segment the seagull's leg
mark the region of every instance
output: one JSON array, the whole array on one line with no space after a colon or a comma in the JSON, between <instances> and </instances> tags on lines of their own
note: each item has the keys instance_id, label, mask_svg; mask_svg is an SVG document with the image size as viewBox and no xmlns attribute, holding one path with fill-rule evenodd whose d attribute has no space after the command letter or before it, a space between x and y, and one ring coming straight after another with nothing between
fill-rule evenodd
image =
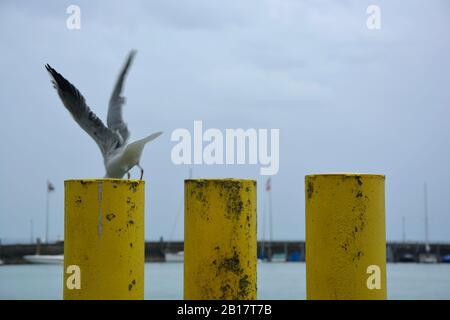
<instances>
[{"instance_id":1,"label":"seagull's leg","mask_svg":"<svg viewBox=\"0 0 450 320\"><path fill-rule=\"evenodd\" d=\"M140 180L142 180L144 172L144 169L140 166L139 162L137 165L140 169L141 173L140 178Z\"/></svg>"},{"instance_id":2,"label":"seagull's leg","mask_svg":"<svg viewBox=\"0 0 450 320\"><path fill-rule=\"evenodd\" d=\"M127 173L127 178L129 181L131 176L129 170Z\"/></svg>"}]
</instances>

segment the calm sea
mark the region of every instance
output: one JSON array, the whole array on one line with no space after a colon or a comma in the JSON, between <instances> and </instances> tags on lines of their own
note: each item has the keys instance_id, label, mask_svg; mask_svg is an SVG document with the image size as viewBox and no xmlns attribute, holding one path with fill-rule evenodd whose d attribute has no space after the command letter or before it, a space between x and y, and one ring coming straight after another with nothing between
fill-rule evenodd
<instances>
[{"instance_id":1,"label":"calm sea","mask_svg":"<svg viewBox=\"0 0 450 320\"><path fill-rule=\"evenodd\" d=\"M450 299L450 264L388 264L388 299ZM0 299L62 299L62 266L54 265L24 265L10 266L0 266ZM305 299L305 263L259 263L258 268L258 299ZM183 299L183 263L150 263L145 265L145 299Z\"/></svg>"}]
</instances>

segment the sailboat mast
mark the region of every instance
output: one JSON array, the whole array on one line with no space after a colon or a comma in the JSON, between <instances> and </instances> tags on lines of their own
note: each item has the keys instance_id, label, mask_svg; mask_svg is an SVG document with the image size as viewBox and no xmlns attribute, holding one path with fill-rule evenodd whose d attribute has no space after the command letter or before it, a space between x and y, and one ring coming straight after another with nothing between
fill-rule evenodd
<instances>
[{"instance_id":1,"label":"sailboat mast","mask_svg":"<svg viewBox=\"0 0 450 320\"><path fill-rule=\"evenodd\" d=\"M30 222L30 242L31 244L34 243L34 226L33 219L31 219Z\"/></svg>"},{"instance_id":2,"label":"sailboat mast","mask_svg":"<svg viewBox=\"0 0 450 320\"><path fill-rule=\"evenodd\" d=\"M171 230L169 238L165 247L164 252L169 252L169 248L172 241L174 237L174 234L176 229L177 223L181 214L184 212L184 197L181 198L179 206L174 222L174 223L172 226L172 230ZM189 175L188 179L192 179L193 175L193 167L189 168Z\"/></svg>"},{"instance_id":3,"label":"sailboat mast","mask_svg":"<svg viewBox=\"0 0 450 320\"><path fill-rule=\"evenodd\" d=\"M268 257L269 261L272 261L272 252L273 232L273 228L272 209L272 199L271 186L271 182L269 179L270 183L270 186L268 192L268 198L269 206L268 204L269 216L269 240Z\"/></svg>"},{"instance_id":4,"label":"sailboat mast","mask_svg":"<svg viewBox=\"0 0 450 320\"><path fill-rule=\"evenodd\" d=\"M266 230L266 221L267 209L265 204L263 207L263 215L262 232L262 236L260 248L260 255L262 260L266 259L265 258L265 248Z\"/></svg>"},{"instance_id":5,"label":"sailboat mast","mask_svg":"<svg viewBox=\"0 0 450 320\"><path fill-rule=\"evenodd\" d=\"M425 181L424 186L424 203L425 225L425 244L426 250L428 253L429 249L429 245L428 226L428 209L427 190L427 184Z\"/></svg>"},{"instance_id":6,"label":"sailboat mast","mask_svg":"<svg viewBox=\"0 0 450 320\"><path fill-rule=\"evenodd\" d=\"M402 240L404 244L406 241L406 219L403 215L402 220Z\"/></svg>"}]
</instances>

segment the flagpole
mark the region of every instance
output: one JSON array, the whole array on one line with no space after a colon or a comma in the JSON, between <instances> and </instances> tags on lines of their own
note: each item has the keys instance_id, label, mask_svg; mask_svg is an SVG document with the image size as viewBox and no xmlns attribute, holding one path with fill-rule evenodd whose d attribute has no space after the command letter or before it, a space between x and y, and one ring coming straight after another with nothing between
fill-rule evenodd
<instances>
[{"instance_id":1,"label":"flagpole","mask_svg":"<svg viewBox=\"0 0 450 320\"><path fill-rule=\"evenodd\" d=\"M263 225L261 245L260 252L262 260L265 260L265 246L266 228L266 221L267 207L264 203L263 210Z\"/></svg>"},{"instance_id":2,"label":"flagpole","mask_svg":"<svg viewBox=\"0 0 450 320\"><path fill-rule=\"evenodd\" d=\"M48 243L49 241L49 192L49 183L47 180L47 184L46 201L46 219L45 236L45 243Z\"/></svg>"}]
</instances>

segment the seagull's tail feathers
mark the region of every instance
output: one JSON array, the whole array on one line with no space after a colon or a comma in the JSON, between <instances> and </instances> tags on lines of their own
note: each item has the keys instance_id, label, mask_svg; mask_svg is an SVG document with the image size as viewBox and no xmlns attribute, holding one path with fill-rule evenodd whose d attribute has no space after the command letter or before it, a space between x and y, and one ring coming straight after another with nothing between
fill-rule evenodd
<instances>
[{"instance_id":1,"label":"seagull's tail feathers","mask_svg":"<svg viewBox=\"0 0 450 320\"><path fill-rule=\"evenodd\" d=\"M163 132L156 132L145 138L132 142L126 146L126 150L124 152L123 158L126 162L131 163L135 162L138 163L142 153L144 146L149 142L155 139L160 136Z\"/></svg>"},{"instance_id":2,"label":"seagull's tail feathers","mask_svg":"<svg viewBox=\"0 0 450 320\"><path fill-rule=\"evenodd\" d=\"M144 145L149 142L155 139L160 136L163 132L158 132L151 134L151 135L140 140L137 140L143 143Z\"/></svg>"}]
</instances>

